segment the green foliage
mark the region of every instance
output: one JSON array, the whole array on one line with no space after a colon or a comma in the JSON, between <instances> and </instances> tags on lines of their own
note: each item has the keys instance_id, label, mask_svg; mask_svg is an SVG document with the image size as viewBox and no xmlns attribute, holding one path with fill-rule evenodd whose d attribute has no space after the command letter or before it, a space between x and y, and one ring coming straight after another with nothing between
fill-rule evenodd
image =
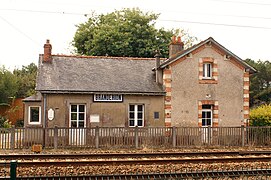
<instances>
[{"instance_id":1,"label":"green foliage","mask_svg":"<svg viewBox=\"0 0 271 180\"><path fill-rule=\"evenodd\" d=\"M97 16L93 15L89 18L87 22L77 25L77 29L73 41L73 45L76 49L76 53L84 55L105 56L113 56L138 57L153 57L155 50L159 49L163 58L168 56L168 47L171 37L181 32L184 37L187 46L191 46L197 39L188 35L188 33L183 30L175 30L155 29L155 22L158 18L159 14L149 13L144 13L138 9L121 9L123 10L113 12L105 15L102 14Z\"/></svg>"},{"instance_id":2,"label":"green foliage","mask_svg":"<svg viewBox=\"0 0 271 180\"><path fill-rule=\"evenodd\" d=\"M258 72L254 74L250 77L250 102L251 106L257 106L262 104L271 103L271 62L267 61L257 61L257 62L250 59L247 59L246 62L250 65L257 69Z\"/></svg>"},{"instance_id":3,"label":"green foliage","mask_svg":"<svg viewBox=\"0 0 271 180\"><path fill-rule=\"evenodd\" d=\"M9 120L4 117L0 115L0 128L11 128L11 123L8 121Z\"/></svg>"},{"instance_id":4,"label":"green foliage","mask_svg":"<svg viewBox=\"0 0 271 180\"><path fill-rule=\"evenodd\" d=\"M15 127L24 127L24 120L17 120L15 124Z\"/></svg>"},{"instance_id":5,"label":"green foliage","mask_svg":"<svg viewBox=\"0 0 271 180\"><path fill-rule=\"evenodd\" d=\"M11 99L16 96L16 92L18 91L18 86L16 77L9 71L3 66L4 67L0 67L0 105L7 105L9 104Z\"/></svg>"},{"instance_id":6,"label":"green foliage","mask_svg":"<svg viewBox=\"0 0 271 180\"><path fill-rule=\"evenodd\" d=\"M33 63L32 63L27 66L23 66L22 69L15 69L13 72L13 73L16 77L18 85L18 90L16 93L16 97L25 97L33 95L35 92L36 78L37 70L37 66Z\"/></svg>"},{"instance_id":7,"label":"green foliage","mask_svg":"<svg viewBox=\"0 0 271 180\"><path fill-rule=\"evenodd\" d=\"M250 113L250 125L255 126L270 126L271 124L271 104L267 105L262 105L258 107L251 110Z\"/></svg>"}]
</instances>

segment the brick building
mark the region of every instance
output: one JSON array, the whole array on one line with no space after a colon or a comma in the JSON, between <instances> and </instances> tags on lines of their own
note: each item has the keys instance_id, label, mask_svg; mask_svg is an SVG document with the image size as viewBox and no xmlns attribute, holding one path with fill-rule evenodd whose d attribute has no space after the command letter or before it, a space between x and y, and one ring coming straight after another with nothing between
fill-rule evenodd
<instances>
[{"instance_id":1,"label":"brick building","mask_svg":"<svg viewBox=\"0 0 271 180\"><path fill-rule=\"evenodd\" d=\"M48 40L44 46L44 54L40 55L36 90L38 94L24 99L25 107L25 127L52 127L56 125L60 127L72 127L115 126L119 127L170 126L238 126L244 124L249 114L249 75L256 70L217 42L211 37L187 49L183 49L183 43L180 38L173 37L169 46L169 59L160 59L158 54L153 58L107 57L79 56L51 55L52 47Z\"/></svg>"}]
</instances>

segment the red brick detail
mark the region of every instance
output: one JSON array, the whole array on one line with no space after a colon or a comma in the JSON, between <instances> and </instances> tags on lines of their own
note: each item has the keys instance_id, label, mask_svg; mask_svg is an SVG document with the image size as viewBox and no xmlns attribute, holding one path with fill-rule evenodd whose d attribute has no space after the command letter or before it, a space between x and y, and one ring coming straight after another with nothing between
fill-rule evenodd
<instances>
[{"instance_id":1,"label":"red brick detail","mask_svg":"<svg viewBox=\"0 0 271 180\"><path fill-rule=\"evenodd\" d=\"M218 76L218 72L212 72L212 75L213 77Z\"/></svg>"},{"instance_id":2,"label":"red brick detail","mask_svg":"<svg viewBox=\"0 0 271 180\"><path fill-rule=\"evenodd\" d=\"M165 127L171 127L171 122L165 122Z\"/></svg>"},{"instance_id":3,"label":"red brick detail","mask_svg":"<svg viewBox=\"0 0 271 180\"><path fill-rule=\"evenodd\" d=\"M202 105L198 105L198 110L202 110Z\"/></svg>"},{"instance_id":4,"label":"red brick detail","mask_svg":"<svg viewBox=\"0 0 271 180\"><path fill-rule=\"evenodd\" d=\"M221 55L224 56L225 52L219 47L214 44L212 44L212 46L213 50L214 50Z\"/></svg>"},{"instance_id":5,"label":"red brick detail","mask_svg":"<svg viewBox=\"0 0 271 180\"><path fill-rule=\"evenodd\" d=\"M200 118L202 118L202 114L198 114L198 118L202 119Z\"/></svg>"},{"instance_id":6,"label":"red brick detail","mask_svg":"<svg viewBox=\"0 0 271 180\"><path fill-rule=\"evenodd\" d=\"M203 50L205 47L203 44L202 46L201 46L193 51L192 50L192 55L193 55Z\"/></svg>"},{"instance_id":7,"label":"red brick detail","mask_svg":"<svg viewBox=\"0 0 271 180\"><path fill-rule=\"evenodd\" d=\"M171 79L164 79L164 82L167 83L171 83Z\"/></svg>"},{"instance_id":8,"label":"red brick detail","mask_svg":"<svg viewBox=\"0 0 271 180\"><path fill-rule=\"evenodd\" d=\"M244 102L249 102L249 98L244 98Z\"/></svg>"},{"instance_id":9,"label":"red brick detail","mask_svg":"<svg viewBox=\"0 0 271 180\"><path fill-rule=\"evenodd\" d=\"M206 106L206 104L210 105L214 105L215 103L215 101L213 100L203 100L201 101L203 105L204 103Z\"/></svg>"},{"instance_id":10,"label":"red brick detail","mask_svg":"<svg viewBox=\"0 0 271 180\"><path fill-rule=\"evenodd\" d=\"M172 63L171 66L174 66L178 64L186 59L185 55L184 57L181 58Z\"/></svg>"},{"instance_id":11,"label":"red brick detail","mask_svg":"<svg viewBox=\"0 0 271 180\"><path fill-rule=\"evenodd\" d=\"M198 127L202 127L202 122L198 122Z\"/></svg>"},{"instance_id":12,"label":"red brick detail","mask_svg":"<svg viewBox=\"0 0 271 180\"><path fill-rule=\"evenodd\" d=\"M218 122L213 122L213 126L212 124L213 127L218 127L219 123L218 125Z\"/></svg>"},{"instance_id":13,"label":"red brick detail","mask_svg":"<svg viewBox=\"0 0 271 180\"><path fill-rule=\"evenodd\" d=\"M208 80L204 79L205 80L199 80L199 84L218 84L218 81L217 81L213 79Z\"/></svg>"},{"instance_id":14,"label":"red brick detail","mask_svg":"<svg viewBox=\"0 0 271 180\"><path fill-rule=\"evenodd\" d=\"M214 61L214 59L210 57L203 57L202 59L203 63L213 63Z\"/></svg>"},{"instance_id":15,"label":"red brick detail","mask_svg":"<svg viewBox=\"0 0 271 180\"><path fill-rule=\"evenodd\" d=\"M245 110L249 110L249 106L244 106L243 109Z\"/></svg>"},{"instance_id":16,"label":"red brick detail","mask_svg":"<svg viewBox=\"0 0 271 180\"><path fill-rule=\"evenodd\" d=\"M216 107L214 104L213 110L218 110L219 109L217 105Z\"/></svg>"},{"instance_id":17,"label":"red brick detail","mask_svg":"<svg viewBox=\"0 0 271 180\"><path fill-rule=\"evenodd\" d=\"M218 114L213 114L213 118L218 119Z\"/></svg>"},{"instance_id":18,"label":"red brick detail","mask_svg":"<svg viewBox=\"0 0 271 180\"><path fill-rule=\"evenodd\" d=\"M245 69L243 65L240 64L236 59L230 58L230 62L237 66L239 69L244 70Z\"/></svg>"},{"instance_id":19,"label":"red brick detail","mask_svg":"<svg viewBox=\"0 0 271 180\"><path fill-rule=\"evenodd\" d=\"M244 81L244 86L249 86L249 81Z\"/></svg>"},{"instance_id":20,"label":"red brick detail","mask_svg":"<svg viewBox=\"0 0 271 180\"><path fill-rule=\"evenodd\" d=\"M171 105L165 105L165 109L171 109Z\"/></svg>"},{"instance_id":21,"label":"red brick detail","mask_svg":"<svg viewBox=\"0 0 271 180\"><path fill-rule=\"evenodd\" d=\"M171 74L172 73L170 69L164 69L163 73L166 74Z\"/></svg>"},{"instance_id":22,"label":"red brick detail","mask_svg":"<svg viewBox=\"0 0 271 180\"><path fill-rule=\"evenodd\" d=\"M245 89L244 90L244 94L249 94L249 90Z\"/></svg>"},{"instance_id":23,"label":"red brick detail","mask_svg":"<svg viewBox=\"0 0 271 180\"><path fill-rule=\"evenodd\" d=\"M166 113L166 118L171 118L171 113Z\"/></svg>"},{"instance_id":24,"label":"red brick detail","mask_svg":"<svg viewBox=\"0 0 271 180\"><path fill-rule=\"evenodd\" d=\"M171 92L171 87L166 87L165 90L167 92Z\"/></svg>"},{"instance_id":25,"label":"red brick detail","mask_svg":"<svg viewBox=\"0 0 271 180\"><path fill-rule=\"evenodd\" d=\"M171 96L165 96L165 100L166 102L170 102L171 100Z\"/></svg>"},{"instance_id":26,"label":"red brick detail","mask_svg":"<svg viewBox=\"0 0 271 180\"><path fill-rule=\"evenodd\" d=\"M250 77L249 72L245 72L244 75L244 77Z\"/></svg>"}]
</instances>

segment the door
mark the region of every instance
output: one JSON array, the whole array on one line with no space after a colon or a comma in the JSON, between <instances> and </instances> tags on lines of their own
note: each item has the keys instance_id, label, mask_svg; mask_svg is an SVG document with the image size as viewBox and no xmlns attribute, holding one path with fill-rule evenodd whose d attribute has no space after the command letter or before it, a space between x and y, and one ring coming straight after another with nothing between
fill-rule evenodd
<instances>
[{"instance_id":1,"label":"door","mask_svg":"<svg viewBox=\"0 0 271 180\"><path fill-rule=\"evenodd\" d=\"M210 127L212 126L212 119L213 115L212 110L212 106L210 105L205 105L204 107L203 105L202 114L202 139L204 143L210 143L211 141L211 136L212 136Z\"/></svg>"},{"instance_id":2,"label":"door","mask_svg":"<svg viewBox=\"0 0 271 180\"><path fill-rule=\"evenodd\" d=\"M83 145L85 145L86 139L86 129L85 131L86 123L86 106L83 104L71 104L70 107L70 121L69 126L70 124L69 140L69 144L72 145L78 146Z\"/></svg>"}]
</instances>

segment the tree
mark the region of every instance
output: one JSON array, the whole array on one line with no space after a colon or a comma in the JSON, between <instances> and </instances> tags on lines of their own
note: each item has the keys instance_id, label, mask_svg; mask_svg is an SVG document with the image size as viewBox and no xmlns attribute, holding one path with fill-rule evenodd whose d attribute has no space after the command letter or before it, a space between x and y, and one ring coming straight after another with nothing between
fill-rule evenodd
<instances>
[{"instance_id":1,"label":"tree","mask_svg":"<svg viewBox=\"0 0 271 180\"><path fill-rule=\"evenodd\" d=\"M189 35L186 31L178 29L174 30L165 30L164 28L158 29L155 28L155 22L159 16L158 14L150 13L144 13L138 9L121 9L123 10L113 12L105 15L102 14L97 16L93 15L89 18L87 22L77 25L77 29L73 41L73 45L76 49L76 53L84 55L106 56L106 55L110 56L141 57L153 57L155 50L159 49L162 57L168 57L168 46L172 36L181 33L187 41L186 40L186 45L191 46L197 39Z\"/></svg>"},{"instance_id":2,"label":"tree","mask_svg":"<svg viewBox=\"0 0 271 180\"><path fill-rule=\"evenodd\" d=\"M17 79L18 87L19 87L17 92L16 93L16 97L25 97L33 95L35 92L36 78L37 70L37 66L33 63L32 63L27 66L23 66L22 69L15 69L13 72L13 73Z\"/></svg>"},{"instance_id":3,"label":"tree","mask_svg":"<svg viewBox=\"0 0 271 180\"><path fill-rule=\"evenodd\" d=\"M0 105L8 105L11 99L15 97L18 89L17 80L15 76L3 66L1 67L0 68Z\"/></svg>"},{"instance_id":4,"label":"tree","mask_svg":"<svg viewBox=\"0 0 271 180\"><path fill-rule=\"evenodd\" d=\"M256 62L250 59L246 59L246 62L250 65L257 69L258 72L252 75L250 79L250 98L251 106L257 106L261 104L266 104L271 103L271 62L267 61L260 61L260 60Z\"/></svg>"}]
</instances>

